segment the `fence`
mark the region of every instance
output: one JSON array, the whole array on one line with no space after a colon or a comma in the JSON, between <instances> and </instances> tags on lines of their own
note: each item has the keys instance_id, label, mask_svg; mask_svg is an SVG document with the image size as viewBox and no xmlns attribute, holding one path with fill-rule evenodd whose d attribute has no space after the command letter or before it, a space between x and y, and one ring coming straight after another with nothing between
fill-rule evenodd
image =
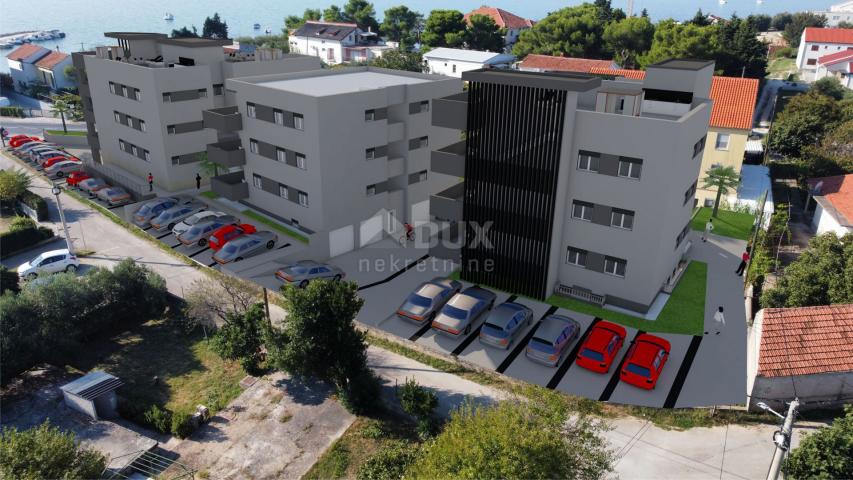
<instances>
[{"instance_id":1,"label":"fence","mask_svg":"<svg viewBox=\"0 0 853 480\"><path fill-rule=\"evenodd\" d=\"M605 303L605 297L602 295L595 294L589 291L563 285L562 284L558 284L555 289L556 294L573 298L595 304L600 306Z\"/></svg>"},{"instance_id":2,"label":"fence","mask_svg":"<svg viewBox=\"0 0 853 480\"><path fill-rule=\"evenodd\" d=\"M155 195L149 191L148 185L143 183L136 177L124 173L112 167L96 163L89 154L82 154L85 168L88 172L102 178L109 183L113 185L121 186L134 196L135 199L140 200L154 197Z\"/></svg>"}]
</instances>

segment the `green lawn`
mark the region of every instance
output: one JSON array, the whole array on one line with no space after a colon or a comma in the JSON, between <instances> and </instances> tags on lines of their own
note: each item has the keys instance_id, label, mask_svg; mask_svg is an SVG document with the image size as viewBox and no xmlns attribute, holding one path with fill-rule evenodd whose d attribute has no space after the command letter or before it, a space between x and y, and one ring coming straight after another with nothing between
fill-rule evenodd
<instances>
[{"instance_id":1,"label":"green lawn","mask_svg":"<svg viewBox=\"0 0 853 480\"><path fill-rule=\"evenodd\" d=\"M754 217L752 214L735 212L723 210L718 210L718 216L713 219L713 223L714 227L713 234L744 240L748 240L751 234L754 221ZM692 229L698 231L704 231L705 225L711 216L712 208L708 207L702 207L698 213L694 216L691 225Z\"/></svg>"},{"instance_id":2,"label":"green lawn","mask_svg":"<svg viewBox=\"0 0 853 480\"><path fill-rule=\"evenodd\" d=\"M212 191L205 191L200 194L200 196L201 196L208 199L215 199L219 197L220 196L216 193Z\"/></svg>"},{"instance_id":3,"label":"green lawn","mask_svg":"<svg viewBox=\"0 0 853 480\"><path fill-rule=\"evenodd\" d=\"M770 60L767 66L767 73L766 78L777 79L787 79L790 74L797 74L796 61L792 58L781 57Z\"/></svg>"},{"instance_id":4,"label":"green lawn","mask_svg":"<svg viewBox=\"0 0 853 480\"><path fill-rule=\"evenodd\" d=\"M242 212L246 216L275 230L278 232L291 237L303 243L309 243L308 237L300 234L261 214L249 209Z\"/></svg>"},{"instance_id":5,"label":"green lawn","mask_svg":"<svg viewBox=\"0 0 853 480\"><path fill-rule=\"evenodd\" d=\"M68 136L87 136L87 131L74 130L70 130L66 132L62 130L45 130L45 133L53 135Z\"/></svg>"}]
</instances>

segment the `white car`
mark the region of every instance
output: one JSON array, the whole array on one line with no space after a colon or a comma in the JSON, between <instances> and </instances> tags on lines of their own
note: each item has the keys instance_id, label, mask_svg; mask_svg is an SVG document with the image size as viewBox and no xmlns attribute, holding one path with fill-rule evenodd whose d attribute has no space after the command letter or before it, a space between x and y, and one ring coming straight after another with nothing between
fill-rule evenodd
<instances>
[{"instance_id":1,"label":"white car","mask_svg":"<svg viewBox=\"0 0 853 480\"><path fill-rule=\"evenodd\" d=\"M60 161L45 169L45 173L48 175L56 175L59 179L73 172L82 170L82 164L80 161L72 160Z\"/></svg>"},{"instance_id":2,"label":"white car","mask_svg":"<svg viewBox=\"0 0 853 480\"><path fill-rule=\"evenodd\" d=\"M173 227L172 232L175 236L177 236L189 230L193 226L200 222L227 215L225 214L226 213L206 210L191 215Z\"/></svg>"},{"instance_id":3,"label":"white car","mask_svg":"<svg viewBox=\"0 0 853 480\"><path fill-rule=\"evenodd\" d=\"M72 254L66 249L59 249L45 252L19 266L17 270L19 277L27 279L33 279L42 274L49 274L61 272L75 272L79 267L80 263L76 256Z\"/></svg>"}]
</instances>

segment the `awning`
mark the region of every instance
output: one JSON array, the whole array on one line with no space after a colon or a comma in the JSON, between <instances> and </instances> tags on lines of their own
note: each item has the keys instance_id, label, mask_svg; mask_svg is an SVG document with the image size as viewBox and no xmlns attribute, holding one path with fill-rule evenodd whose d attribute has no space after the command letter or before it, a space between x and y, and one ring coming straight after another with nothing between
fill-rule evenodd
<instances>
[{"instance_id":1,"label":"awning","mask_svg":"<svg viewBox=\"0 0 853 480\"><path fill-rule=\"evenodd\" d=\"M745 148L745 152L751 154L761 154L764 152L764 148L762 140L747 140Z\"/></svg>"}]
</instances>

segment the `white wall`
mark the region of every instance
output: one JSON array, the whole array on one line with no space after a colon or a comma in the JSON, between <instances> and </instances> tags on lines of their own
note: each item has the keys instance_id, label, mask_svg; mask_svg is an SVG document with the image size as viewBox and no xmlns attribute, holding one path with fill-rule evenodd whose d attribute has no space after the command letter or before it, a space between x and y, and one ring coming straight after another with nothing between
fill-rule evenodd
<instances>
[{"instance_id":1,"label":"white wall","mask_svg":"<svg viewBox=\"0 0 853 480\"><path fill-rule=\"evenodd\" d=\"M479 69L484 67L485 64L473 62L464 62L455 60L443 59L427 59L427 65L429 69L428 73L437 74L461 78L463 72Z\"/></svg>"},{"instance_id":2,"label":"white wall","mask_svg":"<svg viewBox=\"0 0 853 480\"><path fill-rule=\"evenodd\" d=\"M815 229L818 235L829 232L835 232L838 236L842 236L848 233L853 233L853 228L849 228L841 225L835 217L827 211L818 203L812 220L812 228Z\"/></svg>"},{"instance_id":3,"label":"white wall","mask_svg":"<svg viewBox=\"0 0 853 480\"><path fill-rule=\"evenodd\" d=\"M796 61L798 69L802 72L814 73L817 69L817 59L823 56L839 52L849 48L853 48L853 44L836 44L818 43L801 41ZM810 60L815 60L813 65L808 64ZM803 40L805 37L805 33L803 33ZM816 45L817 49L813 50Z\"/></svg>"}]
</instances>

